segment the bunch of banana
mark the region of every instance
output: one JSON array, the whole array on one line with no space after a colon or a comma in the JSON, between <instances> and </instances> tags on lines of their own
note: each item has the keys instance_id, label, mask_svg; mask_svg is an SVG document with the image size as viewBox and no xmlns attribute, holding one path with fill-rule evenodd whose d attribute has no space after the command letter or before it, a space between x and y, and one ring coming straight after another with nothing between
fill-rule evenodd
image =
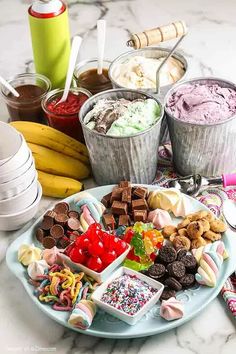
<instances>
[{"instance_id":1,"label":"bunch of banana","mask_svg":"<svg viewBox=\"0 0 236 354\"><path fill-rule=\"evenodd\" d=\"M34 159L40 182L42 186L44 196L63 198L80 191L83 187L82 183L78 181L88 177L90 173L88 152L85 145L57 130L47 126L36 123L24 121L17 121L9 123L16 128L24 137L33 154Z\"/></svg>"}]
</instances>

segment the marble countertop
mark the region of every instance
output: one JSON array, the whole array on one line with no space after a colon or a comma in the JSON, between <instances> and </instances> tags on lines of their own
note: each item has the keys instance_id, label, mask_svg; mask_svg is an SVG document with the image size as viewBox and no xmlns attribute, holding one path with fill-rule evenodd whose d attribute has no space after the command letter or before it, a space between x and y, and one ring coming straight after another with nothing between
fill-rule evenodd
<instances>
[{"instance_id":1,"label":"marble countertop","mask_svg":"<svg viewBox=\"0 0 236 354\"><path fill-rule=\"evenodd\" d=\"M231 354L235 352L236 340L235 322L226 308L220 295L196 318L176 329L163 334L150 337L128 340L115 340L90 337L70 331L54 322L38 310L33 304L20 283L8 270L5 261L5 253L8 246L23 230L10 233L0 233L0 273L1 277L0 298L0 333L1 353L5 354L10 352L25 353L35 352L42 353L55 352L59 354L104 354L108 353L149 354L155 353L190 354ZM195 1L183 0L179 1L173 0L164 1L158 0L131 0L127 1L117 0L111 1L69 0L69 7L71 30L72 35L79 34L84 37L80 59L96 56L96 34L95 29L97 19L102 18L107 20L106 58L111 59L127 50L126 43L129 33L153 27L180 19L184 19L191 29L182 44L180 50L189 62L189 68L188 77L205 76L218 76L236 82L236 71L235 60L236 44L235 40L236 34L235 18L236 6L235 0L201 0ZM32 56L29 31L27 19L27 8L32 1L26 0L0 0L0 45L1 49L0 62L0 74L6 78L18 73L32 70ZM41 202L37 217L47 209L52 200L44 197ZM0 120L7 121L8 115L3 101L0 101ZM92 186L94 182L90 180L86 182L86 187ZM164 46L172 46L171 41Z\"/></svg>"}]
</instances>

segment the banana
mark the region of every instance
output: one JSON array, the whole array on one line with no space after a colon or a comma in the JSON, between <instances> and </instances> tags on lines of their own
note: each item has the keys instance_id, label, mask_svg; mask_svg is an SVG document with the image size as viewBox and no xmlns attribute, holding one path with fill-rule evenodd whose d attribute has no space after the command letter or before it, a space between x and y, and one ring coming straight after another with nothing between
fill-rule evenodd
<instances>
[{"instance_id":1,"label":"banana","mask_svg":"<svg viewBox=\"0 0 236 354\"><path fill-rule=\"evenodd\" d=\"M77 159L87 164L89 164L88 152L86 146L76 140L61 132L48 126L32 122L24 121L16 121L10 123L11 125L21 133L22 133L27 142L37 144L43 146L72 157Z\"/></svg>"},{"instance_id":2,"label":"banana","mask_svg":"<svg viewBox=\"0 0 236 354\"><path fill-rule=\"evenodd\" d=\"M76 159L54 151L45 147L36 144L28 143L28 145L32 152L35 160L36 169L49 173L56 175L68 177L76 179L80 179L87 178L90 173L88 166Z\"/></svg>"},{"instance_id":3,"label":"banana","mask_svg":"<svg viewBox=\"0 0 236 354\"><path fill-rule=\"evenodd\" d=\"M50 174L40 171L38 171L38 178L43 190L43 195L45 196L59 198L64 198L81 191L83 188L83 184L80 182L70 178L58 176Z\"/></svg>"}]
</instances>

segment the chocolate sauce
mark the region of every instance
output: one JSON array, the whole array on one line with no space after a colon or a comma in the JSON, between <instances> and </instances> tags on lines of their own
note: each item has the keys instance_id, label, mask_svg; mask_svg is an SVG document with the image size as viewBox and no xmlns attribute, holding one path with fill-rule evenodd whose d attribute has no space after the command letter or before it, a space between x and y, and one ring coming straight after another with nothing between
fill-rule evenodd
<instances>
[{"instance_id":1,"label":"chocolate sauce","mask_svg":"<svg viewBox=\"0 0 236 354\"><path fill-rule=\"evenodd\" d=\"M97 70L95 67L94 69L90 69L80 74L77 80L78 86L85 88L91 92L93 94L95 94L112 88L112 85L108 75L108 70L104 68L101 75L97 74Z\"/></svg>"},{"instance_id":2,"label":"chocolate sauce","mask_svg":"<svg viewBox=\"0 0 236 354\"><path fill-rule=\"evenodd\" d=\"M16 91L18 92L20 96L16 98L11 92L7 96L8 99L7 104L8 110L12 121L20 120L25 121L31 121L40 123L44 123L44 114L41 105L42 96L45 92L44 88L34 85L30 84L28 85L24 85L15 87Z\"/></svg>"}]
</instances>

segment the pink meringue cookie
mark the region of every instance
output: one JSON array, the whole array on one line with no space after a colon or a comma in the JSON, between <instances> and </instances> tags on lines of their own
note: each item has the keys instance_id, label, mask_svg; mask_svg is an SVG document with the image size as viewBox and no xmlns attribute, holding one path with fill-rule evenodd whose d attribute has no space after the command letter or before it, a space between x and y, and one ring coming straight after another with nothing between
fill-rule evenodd
<instances>
[{"instance_id":1,"label":"pink meringue cookie","mask_svg":"<svg viewBox=\"0 0 236 354\"><path fill-rule=\"evenodd\" d=\"M52 247L54 248L48 249L43 250L42 254L42 258L47 262L47 264L51 265L60 263L60 258L59 256L61 252L56 246Z\"/></svg>"},{"instance_id":2,"label":"pink meringue cookie","mask_svg":"<svg viewBox=\"0 0 236 354\"><path fill-rule=\"evenodd\" d=\"M160 209L156 209L148 213L148 221L153 223L153 224L157 229L161 229L166 226L171 224L172 222L171 218L168 212L168 211Z\"/></svg>"},{"instance_id":3,"label":"pink meringue cookie","mask_svg":"<svg viewBox=\"0 0 236 354\"><path fill-rule=\"evenodd\" d=\"M172 297L167 300L163 300L161 304L160 310L160 314L165 320L169 321L178 319L183 317L184 311L183 303L182 303L173 297Z\"/></svg>"}]
</instances>

